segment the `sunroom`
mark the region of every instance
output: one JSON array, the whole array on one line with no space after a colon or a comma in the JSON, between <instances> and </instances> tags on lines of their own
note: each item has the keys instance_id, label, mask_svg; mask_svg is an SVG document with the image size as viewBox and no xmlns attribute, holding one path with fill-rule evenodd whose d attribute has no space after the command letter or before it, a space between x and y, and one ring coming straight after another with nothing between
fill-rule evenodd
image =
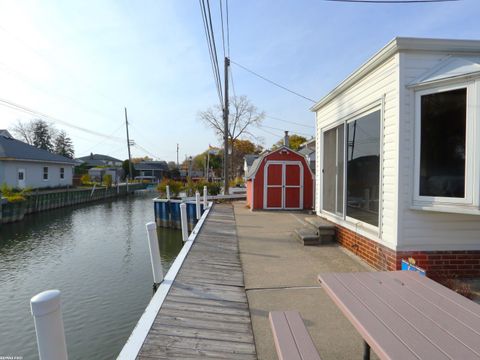
<instances>
[{"instance_id":1,"label":"sunroom","mask_svg":"<svg viewBox=\"0 0 480 360\"><path fill-rule=\"evenodd\" d=\"M382 49L316 104L312 109L316 114L317 128L317 162L319 169L316 184L316 213L336 224L338 242L378 269L399 269L401 259L411 257L432 273L446 271L467 276L480 275L480 171L480 45L480 41L402 38L396 38ZM443 261L442 256L450 257L456 265Z\"/></svg>"}]
</instances>

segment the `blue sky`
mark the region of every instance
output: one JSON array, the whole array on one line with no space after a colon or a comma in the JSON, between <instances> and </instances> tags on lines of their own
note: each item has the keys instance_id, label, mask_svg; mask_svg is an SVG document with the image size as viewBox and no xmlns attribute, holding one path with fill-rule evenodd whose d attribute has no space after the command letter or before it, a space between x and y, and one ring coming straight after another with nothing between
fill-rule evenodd
<instances>
[{"instance_id":1,"label":"blue sky","mask_svg":"<svg viewBox=\"0 0 480 360\"><path fill-rule=\"evenodd\" d=\"M123 159L127 157L123 107L127 106L131 125L131 137L141 146L132 148L133 156L153 155L164 160L176 160L176 144L180 143L180 160L205 150L209 144L219 144L215 134L198 120L197 113L218 102L209 60L198 0L168 1L13 1L0 1L0 99L10 101L49 115L59 120L54 126L66 130L73 140L77 157L91 152L109 154ZM480 1L470 0L448 3L402 5L359 4L328 2L319 0L289 1L230 0L230 55L233 60L305 96L318 100L383 46L396 36L480 39L478 20ZM247 95L256 106L270 116L305 124L301 127L266 117L263 128L254 129L254 133L263 139L263 146L269 146L280 138L283 129L293 133L314 134L314 116L309 110L311 103L273 86L232 65L236 95ZM30 120L35 116L3 106L0 102L0 128L9 128L18 120ZM211 0L219 53L222 59L219 7L219 1ZM80 130L74 126L90 129L110 136L106 138Z\"/></svg>"}]
</instances>

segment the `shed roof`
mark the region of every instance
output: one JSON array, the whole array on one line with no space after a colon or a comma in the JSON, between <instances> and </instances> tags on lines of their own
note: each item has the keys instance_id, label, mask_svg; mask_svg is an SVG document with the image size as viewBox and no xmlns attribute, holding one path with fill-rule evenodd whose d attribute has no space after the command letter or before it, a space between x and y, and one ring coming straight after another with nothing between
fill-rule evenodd
<instances>
[{"instance_id":1,"label":"shed roof","mask_svg":"<svg viewBox=\"0 0 480 360\"><path fill-rule=\"evenodd\" d=\"M73 165L76 165L75 160L44 150L7 136L0 135L0 160L8 160L31 161L37 162L58 163Z\"/></svg>"},{"instance_id":2,"label":"shed roof","mask_svg":"<svg viewBox=\"0 0 480 360\"><path fill-rule=\"evenodd\" d=\"M253 162L261 155L258 154L248 154L244 156L244 158L246 162L247 166L252 166Z\"/></svg>"},{"instance_id":3,"label":"shed roof","mask_svg":"<svg viewBox=\"0 0 480 360\"><path fill-rule=\"evenodd\" d=\"M136 170L140 170L138 171L145 170L168 170L168 165L166 161L145 161L138 163L134 164L135 171Z\"/></svg>"},{"instance_id":4,"label":"shed roof","mask_svg":"<svg viewBox=\"0 0 480 360\"><path fill-rule=\"evenodd\" d=\"M253 162L251 167L246 175L246 179L251 179L257 172L264 158L270 155L285 149L302 157L305 158L305 155L293 150L290 148L285 146L281 146L281 147L275 150L270 152L266 152L262 154L256 159ZM310 171L311 173L311 169L308 167Z\"/></svg>"},{"instance_id":5,"label":"shed roof","mask_svg":"<svg viewBox=\"0 0 480 360\"><path fill-rule=\"evenodd\" d=\"M92 154L85 156L76 158L78 159L76 160L81 160L85 162L92 163L96 160L101 161L109 161L122 162L122 160L106 155L100 154L96 154L90 153Z\"/></svg>"}]
</instances>

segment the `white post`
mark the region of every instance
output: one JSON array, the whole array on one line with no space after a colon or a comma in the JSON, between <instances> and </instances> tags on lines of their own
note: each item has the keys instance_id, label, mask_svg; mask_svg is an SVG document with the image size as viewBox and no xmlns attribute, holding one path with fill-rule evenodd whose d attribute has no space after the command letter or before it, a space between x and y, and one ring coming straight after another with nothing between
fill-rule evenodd
<instances>
[{"instance_id":1,"label":"white post","mask_svg":"<svg viewBox=\"0 0 480 360\"><path fill-rule=\"evenodd\" d=\"M207 186L204 186L203 191L203 197L204 209L206 209L208 204L208 191Z\"/></svg>"},{"instance_id":2,"label":"white post","mask_svg":"<svg viewBox=\"0 0 480 360\"><path fill-rule=\"evenodd\" d=\"M39 356L40 360L48 360L52 359L59 360L67 360L68 358L62 316L60 294L60 290L49 290L38 294L31 298L30 302L31 306L31 312L34 318Z\"/></svg>"},{"instance_id":3,"label":"white post","mask_svg":"<svg viewBox=\"0 0 480 360\"><path fill-rule=\"evenodd\" d=\"M169 185L166 185L166 194L167 200L170 200L170 190Z\"/></svg>"},{"instance_id":4,"label":"white post","mask_svg":"<svg viewBox=\"0 0 480 360\"><path fill-rule=\"evenodd\" d=\"M187 215L186 206L185 202L180 204L181 222L182 234L182 238L184 242L188 240L188 230Z\"/></svg>"},{"instance_id":5,"label":"white post","mask_svg":"<svg viewBox=\"0 0 480 360\"><path fill-rule=\"evenodd\" d=\"M163 281L163 272L158 241L156 222L150 222L146 224L150 254L150 257L152 266L154 285L159 284Z\"/></svg>"},{"instance_id":6,"label":"white post","mask_svg":"<svg viewBox=\"0 0 480 360\"><path fill-rule=\"evenodd\" d=\"M195 195L196 205L196 216L197 220L199 220L201 216L201 214L200 193L197 191Z\"/></svg>"}]
</instances>

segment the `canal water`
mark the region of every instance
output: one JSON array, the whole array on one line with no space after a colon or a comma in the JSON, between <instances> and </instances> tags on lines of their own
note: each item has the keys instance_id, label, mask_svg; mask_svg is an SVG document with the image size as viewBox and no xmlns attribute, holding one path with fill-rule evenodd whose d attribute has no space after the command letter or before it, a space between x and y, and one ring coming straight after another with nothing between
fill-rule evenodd
<instances>
[{"instance_id":1,"label":"canal water","mask_svg":"<svg viewBox=\"0 0 480 360\"><path fill-rule=\"evenodd\" d=\"M146 193L108 202L54 210L28 216L22 222L0 226L0 356L17 356L26 359L38 359L35 331L29 303L30 298L39 292L49 289L59 289L62 293L63 316L69 359L111 359L116 357L125 343L152 296L152 272L149 257L145 226L147 222L154 221L153 198L156 193ZM183 245L180 231L159 228L159 238L164 270L165 273Z\"/></svg>"}]
</instances>

